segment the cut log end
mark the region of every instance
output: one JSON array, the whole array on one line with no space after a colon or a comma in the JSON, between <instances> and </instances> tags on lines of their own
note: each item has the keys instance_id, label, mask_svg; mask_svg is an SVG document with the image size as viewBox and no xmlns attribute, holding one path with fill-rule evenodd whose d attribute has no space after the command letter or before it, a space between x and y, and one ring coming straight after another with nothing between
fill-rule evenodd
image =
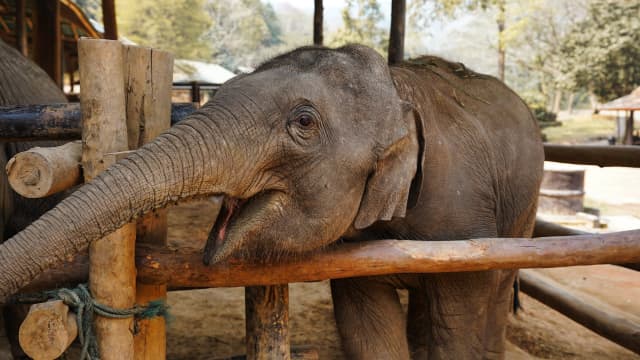
<instances>
[{"instance_id":1,"label":"cut log end","mask_svg":"<svg viewBox=\"0 0 640 360\"><path fill-rule=\"evenodd\" d=\"M78 333L76 318L75 314L69 312L69 308L60 300L54 300L43 303L32 305L26 318L20 327L19 334L19 341L22 348L27 355L33 359L42 360L56 359L64 353L76 337Z\"/></svg>"},{"instance_id":2,"label":"cut log end","mask_svg":"<svg viewBox=\"0 0 640 360\"><path fill-rule=\"evenodd\" d=\"M67 189L81 182L81 172L79 164L82 148L81 142L72 142L58 147L46 148L37 147L17 154L7 163L6 170L11 187L19 194L28 198L42 198Z\"/></svg>"}]
</instances>

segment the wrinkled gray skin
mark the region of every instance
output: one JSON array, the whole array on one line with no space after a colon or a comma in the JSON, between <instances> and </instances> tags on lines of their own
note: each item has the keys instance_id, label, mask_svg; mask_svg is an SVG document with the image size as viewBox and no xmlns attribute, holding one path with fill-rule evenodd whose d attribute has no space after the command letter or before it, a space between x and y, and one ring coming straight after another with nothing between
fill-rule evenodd
<instances>
[{"instance_id":1,"label":"wrinkled gray skin","mask_svg":"<svg viewBox=\"0 0 640 360\"><path fill-rule=\"evenodd\" d=\"M225 83L209 104L85 185L22 232L0 246L0 299L4 299L45 269L143 213L177 200L224 193L228 203L217 221L205 252L205 262L219 262L235 256L253 260L288 258L324 247L341 238L348 242L387 238L430 240L531 235L544 156L537 125L523 101L498 81L436 58L425 58L390 69L374 50L356 45L335 49L302 48L274 59L252 73ZM455 359L500 358L504 356L504 330L515 271L488 271L471 273L386 276L331 281L336 319L348 359L446 358ZM410 316L403 316L395 288L410 289ZM236 204L240 204L225 226L224 215Z\"/></svg>"},{"instance_id":2,"label":"wrinkled gray skin","mask_svg":"<svg viewBox=\"0 0 640 360\"><path fill-rule=\"evenodd\" d=\"M68 102L62 92L46 73L34 63L20 54L17 50L0 40L0 106L58 103ZM0 142L0 242L16 234L57 204L65 196L66 192L59 193L42 199L31 199L25 198L14 192L10 187L4 170L9 159L19 152L27 150L35 146L54 146L63 144L54 142L14 142L4 143ZM17 341L18 329L28 310L28 306L7 306L4 310L0 309L0 328L7 326L7 335L11 340L13 356L17 358L24 355ZM0 344L0 358L3 358L2 349ZM3 311L6 322L2 320Z\"/></svg>"}]
</instances>

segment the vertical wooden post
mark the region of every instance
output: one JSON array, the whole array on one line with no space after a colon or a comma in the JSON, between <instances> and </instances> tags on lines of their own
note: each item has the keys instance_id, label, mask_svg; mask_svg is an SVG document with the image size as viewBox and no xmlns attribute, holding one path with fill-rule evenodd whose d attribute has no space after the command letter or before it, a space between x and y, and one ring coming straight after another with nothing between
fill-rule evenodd
<instances>
[{"instance_id":1,"label":"vertical wooden post","mask_svg":"<svg viewBox=\"0 0 640 360\"><path fill-rule=\"evenodd\" d=\"M103 23L104 25L104 35L105 39L113 40L117 40L118 38L117 24L116 20L115 1L113 0L102 0Z\"/></svg>"},{"instance_id":2,"label":"vertical wooden post","mask_svg":"<svg viewBox=\"0 0 640 360\"><path fill-rule=\"evenodd\" d=\"M390 65L402 62L404 55L405 18L406 8L406 0L392 0L391 20L389 41L388 56L388 62Z\"/></svg>"},{"instance_id":3,"label":"vertical wooden post","mask_svg":"<svg viewBox=\"0 0 640 360\"><path fill-rule=\"evenodd\" d=\"M321 46L323 45L323 0L315 0L314 5L314 18L313 37L313 41L314 45Z\"/></svg>"},{"instance_id":4,"label":"vertical wooden post","mask_svg":"<svg viewBox=\"0 0 640 360\"><path fill-rule=\"evenodd\" d=\"M171 112L171 100L173 61L173 57L170 53L134 46L125 46L125 78L128 137L129 147L133 149L143 145L153 139L170 126ZM134 338L136 359L159 360L166 358L166 334L165 319L161 317L138 321L138 332ZM167 213L165 208L148 214L137 222L137 242L159 245L166 245L167 233ZM137 282L136 304L145 304L153 300L166 299L166 284L153 285Z\"/></svg>"},{"instance_id":5,"label":"vertical wooden post","mask_svg":"<svg viewBox=\"0 0 640 360\"><path fill-rule=\"evenodd\" d=\"M33 35L34 43L33 49L35 62L61 87L62 85L62 67L61 63L62 47L60 20L60 0L37 0L35 9L37 14L37 19L36 30Z\"/></svg>"},{"instance_id":6,"label":"vertical wooden post","mask_svg":"<svg viewBox=\"0 0 640 360\"><path fill-rule=\"evenodd\" d=\"M17 48L24 57L28 56L28 42L26 24L25 18L26 10L26 0L16 0L16 20L15 24L16 28L16 42Z\"/></svg>"},{"instance_id":7,"label":"vertical wooden post","mask_svg":"<svg viewBox=\"0 0 640 360\"><path fill-rule=\"evenodd\" d=\"M290 338L288 326L288 307L289 303L288 296L288 284L269 286L257 286L245 288L246 334L247 360L287 360L291 359L290 350Z\"/></svg>"},{"instance_id":8,"label":"vertical wooden post","mask_svg":"<svg viewBox=\"0 0 640 360\"><path fill-rule=\"evenodd\" d=\"M623 139L622 143L625 145L632 145L633 140L634 120L634 112L635 111L631 110L629 112L629 116L626 118L624 131L623 134Z\"/></svg>"},{"instance_id":9,"label":"vertical wooden post","mask_svg":"<svg viewBox=\"0 0 640 360\"><path fill-rule=\"evenodd\" d=\"M114 162L116 158L108 153L128 150L126 121L123 61L123 52L122 45L116 41L89 39L80 39L78 43L80 76L81 85L82 133L83 148L82 159L85 181L89 181ZM135 237L135 223L129 223L107 237L93 242L89 247L90 260L89 283L91 292L95 300L108 306L121 309L133 307L135 299L135 268L134 259ZM120 359L133 359L134 352L133 329L133 320L104 318L99 316L94 319L100 353L103 360Z\"/></svg>"}]
</instances>

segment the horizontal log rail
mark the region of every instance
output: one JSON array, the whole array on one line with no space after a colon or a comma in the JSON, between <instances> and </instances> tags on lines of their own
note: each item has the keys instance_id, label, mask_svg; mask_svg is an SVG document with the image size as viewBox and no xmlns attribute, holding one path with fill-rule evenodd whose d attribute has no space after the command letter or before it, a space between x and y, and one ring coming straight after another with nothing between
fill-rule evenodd
<instances>
[{"instance_id":1,"label":"horizontal log rail","mask_svg":"<svg viewBox=\"0 0 640 360\"><path fill-rule=\"evenodd\" d=\"M297 261L268 264L250 263L234 260L208 267L203 264L201 250L181 249L176 250L138 245L136 252L136 263L139 281L151 284L166 282L171 289L272 285L295 282L318 281L335 278L382 275L400 273L426 273L476 271L495 269L556 267L579 265L630 263L640 263L640 230L604 234L533 238L506 238L439 241L385 240L340 244ZM80 279L86 279L86 257L78 256L76 260L44 273L22 291L34 291L72 283Z\"/></svg>"},{"instance_id":2,"label":"horizontal log rail","mask_svg":"<svg viewBox=\"0 0 640 360\"><path fill-rule=\"evenodd\" d=\"M603 167L611 166L632 167L640 167L640 146L634 146L582 145L568 145L544 144L545 160L557 162L600 166Z\"/></svg>"},{"instance_id":3,"label":"horizontal log rail","mask_svg":"<svg viewBox=\"0 0 640 360\"><path fill-rule=\"evenodd\" d=\"M52 140L76 140L81 138L81 112L79 103L64 103L60 104L33 105L21 106L0 106L0 141ZM175 124L196 110L196 105L192 103L172 103L171 123Z\"/></svg>"},{"instance_id":4,"label":"horizontal log rail","mask_svg":"<svg viewBox=\"0 0 640 360\"><path fill-rule=\"evenodd\" d=\"M600 335L640 355L640 324L620 315L608 312L593 304L589 303L580 297L564 289L551 279L532 271L522 270L520 274L520 285L523 292Z\"/></svg>"}]
</instances>

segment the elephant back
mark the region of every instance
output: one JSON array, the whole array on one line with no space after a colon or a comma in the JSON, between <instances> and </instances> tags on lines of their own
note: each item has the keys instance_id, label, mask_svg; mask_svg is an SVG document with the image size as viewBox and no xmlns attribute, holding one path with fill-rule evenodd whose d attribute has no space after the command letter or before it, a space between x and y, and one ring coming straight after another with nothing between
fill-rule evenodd
<instances>
[{"instance_id":1,"label":"elephant back","mask_svg":"<svg viewBox=\"0 0 640 360\"><path fill-rule=\"evenodd\" d=\"M61 90L49 76L40 67L0 39L0 106L23 105L68 102ZM18 195L10 189L5 171L0 171L0 242L22 229L60 201L64 195L58 194L42 199L28 199ZM36 146L56 146L63 143L47 141L49 142L22 142L0 143L0 170L4 169L8 160L17 153Z\"/></svg>"}]
</instances>

